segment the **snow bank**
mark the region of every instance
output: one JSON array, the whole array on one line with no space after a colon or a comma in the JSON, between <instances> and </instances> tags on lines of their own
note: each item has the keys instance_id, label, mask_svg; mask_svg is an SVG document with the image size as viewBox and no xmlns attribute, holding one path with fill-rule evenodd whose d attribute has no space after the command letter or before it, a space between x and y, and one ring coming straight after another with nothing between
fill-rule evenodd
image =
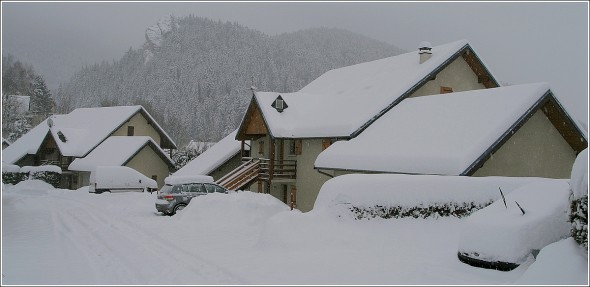
<instances>
[{"instance_id":1,"label":"snow bank","mask_svg":"<svg viewBox=\"0 0 590 287\"><path fill-rule=\"evenodd\" d=\"M427 207L442 204L459 203L472 203L485 206L500 197L499 188L506 194L519 187L532 182L543 182L552 180L537 178L491 177L438 176L434 175L365 174L352 174L336 177L329 180L322 186L314 206L314 210L327 208L332 210L340 215L354 207L359 208L372 208L378 206L413 207Z\"/></svg>"},{"instance_id":2,"label":"snow bank","mask_svg":"<svg viewBox=\"0 0 590 287\"><path fill-rule=\"evenodd\" d=\"M271 195L251 192L247 191L240 191L227 194L215 193L197 197L192 199L189 205L175 216L181 221L189 225L205 221L211 221L216 224L222 223L228 227L235 226L237 229L245 226L258 226L263 221L277 213L284 211L290 211L289 207Z\"/></svg>"},{"instance_id":3,"label":"snow bank","mask_svg":"<svg viewBox=\"0 0 590 287\"><path fill-rule=\"evenodd\" d=\"M575 199L579 199L585 196L588 196L588 149L585 149L578 155L574 163L571 174L570 185L572 191Z\"/></svg>"},{"instance_id":4,"label":"snow bank","mask_svg":"<svg viewBox=\"0 0 590 287\"><path fill-rule=\"evenodd\" d=\"M588 285L588 260L586 250L577 245L573 238L570 237L548 245L541 250L535 261L518 280L513 283L520 285Z\"/></svg>"},{"instance_id":5,"label":"snow bank","mask_svg":"<svg viewBox=\"0 0 590 287\"><path fill-rule=\"evenodd\" d=\"M53 172L61 174L62 172L61 168L57 166L53 165L43 165L41 166L23 166L20 170L20 172L27 172L31 173L42 172Z\"/></svg>"},{"instance_id":6,"label":"snow bank","mask_svg":"<svg viewBox=\"0 0 590 287\"><path fill-rule=\"evenodd\" d=\"M533 249L539 250L545 246L568 236L570 226L568 222L569 198L569 187L566 180L553 180L541 182L533 182L505 195L507 208L501 198L489 206L476 212L467 218L460 236L459 245L459 253L468 253L471 257L489 262L504 262L522 264ZM515 202L518 202L525 211L524 216Z\"/></svg>"},{"instance_id":7,"label":"snow bank","mask_svg":"<svg viewBox=\"0 0 590 287\"><path fill-rule=\"evenodd\" d=\"M212 183L214 182L213 177L205 175L189 175L183 176L177 175L173 175L165 178L165 184L172 185L180 184L193 183Z\"/></svg>"}]
</instances>

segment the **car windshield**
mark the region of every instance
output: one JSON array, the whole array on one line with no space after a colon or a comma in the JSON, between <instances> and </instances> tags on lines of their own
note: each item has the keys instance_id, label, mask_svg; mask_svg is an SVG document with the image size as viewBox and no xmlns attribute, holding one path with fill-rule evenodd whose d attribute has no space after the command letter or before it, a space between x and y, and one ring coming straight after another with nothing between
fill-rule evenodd
<instances>
[{"instance_id":1,"label":"car windshield","mask_svg":"<svg viewBox=\"0 0 590 287\"><path fill-rule=\"evenodd\" d=\"M176 194L181 193L182 187L181 185L173 185L175 186L169 185L165 185L163 188L162 186L161 193L174 194Z\"/></svg>"}]
</instances>

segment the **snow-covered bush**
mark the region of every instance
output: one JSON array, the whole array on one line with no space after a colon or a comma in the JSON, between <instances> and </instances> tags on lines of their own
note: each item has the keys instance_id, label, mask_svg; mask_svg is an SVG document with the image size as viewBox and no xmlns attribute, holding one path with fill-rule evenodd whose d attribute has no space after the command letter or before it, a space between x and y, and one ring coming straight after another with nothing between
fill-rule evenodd
<instances>
[{"instance_id":1,"label":"snow-covered bush","mask_svg":"<svg viewBox=\"0 0 590 287\"><path fill-rule=\"evenodd\" d=\"M5 184L10 184L15 185L20 182L27 179L29 175L28 172L22 172L20 167L16 165L4 165L3 163L2 170L2 182Z\"/></svg>"},{"instance_id":2,"label":"snow-covered bush","mask_svg":"<svg viewBox=\"0 0 590 287\"><path fill-rule=\"evenodd\" d=\"M574 163L571 174L570 185L571 194L570 198L571 206L571 210L570 221L572 226L571 231L572 237L581 245L588 249L588 153L586 148L577 157Z\"/></svg>"},{"instance_id":3,"label":"snow-covered bush","mask_svg":"<svg viewBox=\"0 0 590 287\"><path fill-rule=\"evenodd\" d=\"M52 185L53 187L58 188L60 184L62 171L60 167L53 165L45 165L41 166L25 166L21 168L21 172L25 172L29 175L29 179L36 179L41 180Z\"/></svg>"},{"instance_id":4,"label":"snow-covered bush","mask_svg":"<svg viewBox=\"0 0 590 287\"><path fill-rule=\"evenodd\" d=\"M313 209L328 208L339 216L350 215L356 219L387 218L400 218L404 217L421 218L434 218L451 216L456 217L465 217L478 210L487 206L500 197L500 189L506 194L519 187L528 183L548 180L539 178L494 177L439 176L429 175L368 174L351 174L333 178L326 182L322 187Z\"/></svg>"}]
</instances>

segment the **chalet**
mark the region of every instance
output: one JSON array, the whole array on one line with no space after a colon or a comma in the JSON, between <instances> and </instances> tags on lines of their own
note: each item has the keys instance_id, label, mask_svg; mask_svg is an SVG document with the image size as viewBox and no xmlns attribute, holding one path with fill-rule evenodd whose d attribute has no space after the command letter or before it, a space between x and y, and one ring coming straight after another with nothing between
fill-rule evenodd
<instances>
[{"instance_id":1,"label":"chalet","mask_svg":"<svg viewBox=\"0 0 590 287\"><path fill-rule=\"evenodd\" d=\"M333 176L351 173L382 173L448 175L570 178L571 169L577 154L587 147L587 137L571 118L550 89L548 84L537 83L463 92L435 96L406 99L380 118L354 139L335 143L318 156L315 162L316 169Z\"/></svg>"},{"instance_id":2,"label":"chalet","mask_svg":"<svg viewBox=\"0 0 590 287\"><path fill-rule=\"evenodd\" d=\"M68 114L52 116L42 122L20 138L2 152L2 160L4 164L15 164L21 166L36 166L48 164L59 166L62 170L62 188L75 189L88 183L88 176L93 167L100 165L125 165L135 168L147 176L155 179L161 187L164 179L173 168L173 163L163 149L176 149L176 144L145 109L141 106L120 106L118 107L86 108L76 109Z\"/></svg>"},{"instance_id":3,"label":"chalet","mask_svg":"<svg viewBox=\"0 0 590 287\"><path fill-rule=\"evenodd\" d=\"M301 211L311 211L321 185L332 176L314 168L316 158L336 141L349 140L356 137L404 99L446 93L492 88L499 87L498 82L481 60L467 41L463 40L433 47L427 42L421 43L420 50L392 57L333 70L327 72L297 92L291 93L259 92L253 89L251 102L236 134L236 139L242 141L251 140L251 158L249 164L234 174L232 180L255 191L269 193L289 204L293 203Z\"/></svg>"},{"instance_id":4,"label":"chalet","mask_svg":"<svg viewBox=\"0 0 590 287\"><path fill-rule=\"evenodd\" d=\"M242 157L247 158L249 150L247 147L242 147L242 142L235 140L237 130L235 130L192 160L173 174L171 176L180 176L207 175L212 176L214 180L218 181L242 164ZM228 188L233 189L233 186L227 186ZM242 155L241 151L245 151ZM247 141L245 144L248 145Z\"/></svg>"}]
</instances>

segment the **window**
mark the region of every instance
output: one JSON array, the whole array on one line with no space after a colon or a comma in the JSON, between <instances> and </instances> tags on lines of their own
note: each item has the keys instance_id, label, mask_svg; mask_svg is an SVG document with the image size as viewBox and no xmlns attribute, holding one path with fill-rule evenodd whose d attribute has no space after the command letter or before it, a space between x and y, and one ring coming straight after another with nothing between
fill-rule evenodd
<instances>
[{"instance_id":1,"label":"window","mask_svg":"<svg viewBox=\"0 0 590 287\"><path fill-rule=\"evenodd\" d=\"M284 109L284 101L281 99L277 99L276 102L276 107L279 111L280 108L280 110Z\"/></svg>"},{"instance_id":2,"label":"window","mask_svg":"<svg viewBox=\"0 0 590 287\"><path fill-rule=\"evenodd\" d=\"M295 154L297 155L301 155L302 153L302 140L298 139L294 140L295 144L294 142L295 148Z\"/></svg>"},{"instance_id":3,"label":"window","mask_svg":"<svg viewBox=\"0 0 590 287\"><path fill-rule=\"evenodd\" d=\"M127 129L127 136L133 136L134 134L134 126L128 126Z\"/></svg>"},{"instance_id":4,"label":"window","mask_svg":"<svg viewBox=\"0 0 590 287\"><path fill-rule=\"evenodd\" d=\"M288 106L287 104L281 96L279 95L272 104L271 106L276 109L279 113L283 112L284 109L288 108Z\"/></svg>"},{"instance_id":5,"label":"window","mask_svg":"<svg viewBox=\"0 0 590 287\"><path fill-rule=\"evenodd\" d=\"M443 94L448 93L452 93L453 91L454 90L450 87L441 86L440 89L440 93Z\"/></svg>"},{"instance_id":6,"label":"window","mask_svg":"<svg viewBox=\"0 0 590 287\"><path fill-rule=\"evenodd\" d=\"M264 141L262 140L260 141L259 142L259 146L258 153L262 155L263 153L264 155Z\"/></svg>"},{"instance_id":7,"label":"window","mask_svg":"<svg viewBox=\"0 0 590 287\"><path fill-rule=\"evenodd\" d=\"M290 140L289 143L289 155L294 155L296 154L295 147L295 140Z\"/></svg>"}]
</instances>

